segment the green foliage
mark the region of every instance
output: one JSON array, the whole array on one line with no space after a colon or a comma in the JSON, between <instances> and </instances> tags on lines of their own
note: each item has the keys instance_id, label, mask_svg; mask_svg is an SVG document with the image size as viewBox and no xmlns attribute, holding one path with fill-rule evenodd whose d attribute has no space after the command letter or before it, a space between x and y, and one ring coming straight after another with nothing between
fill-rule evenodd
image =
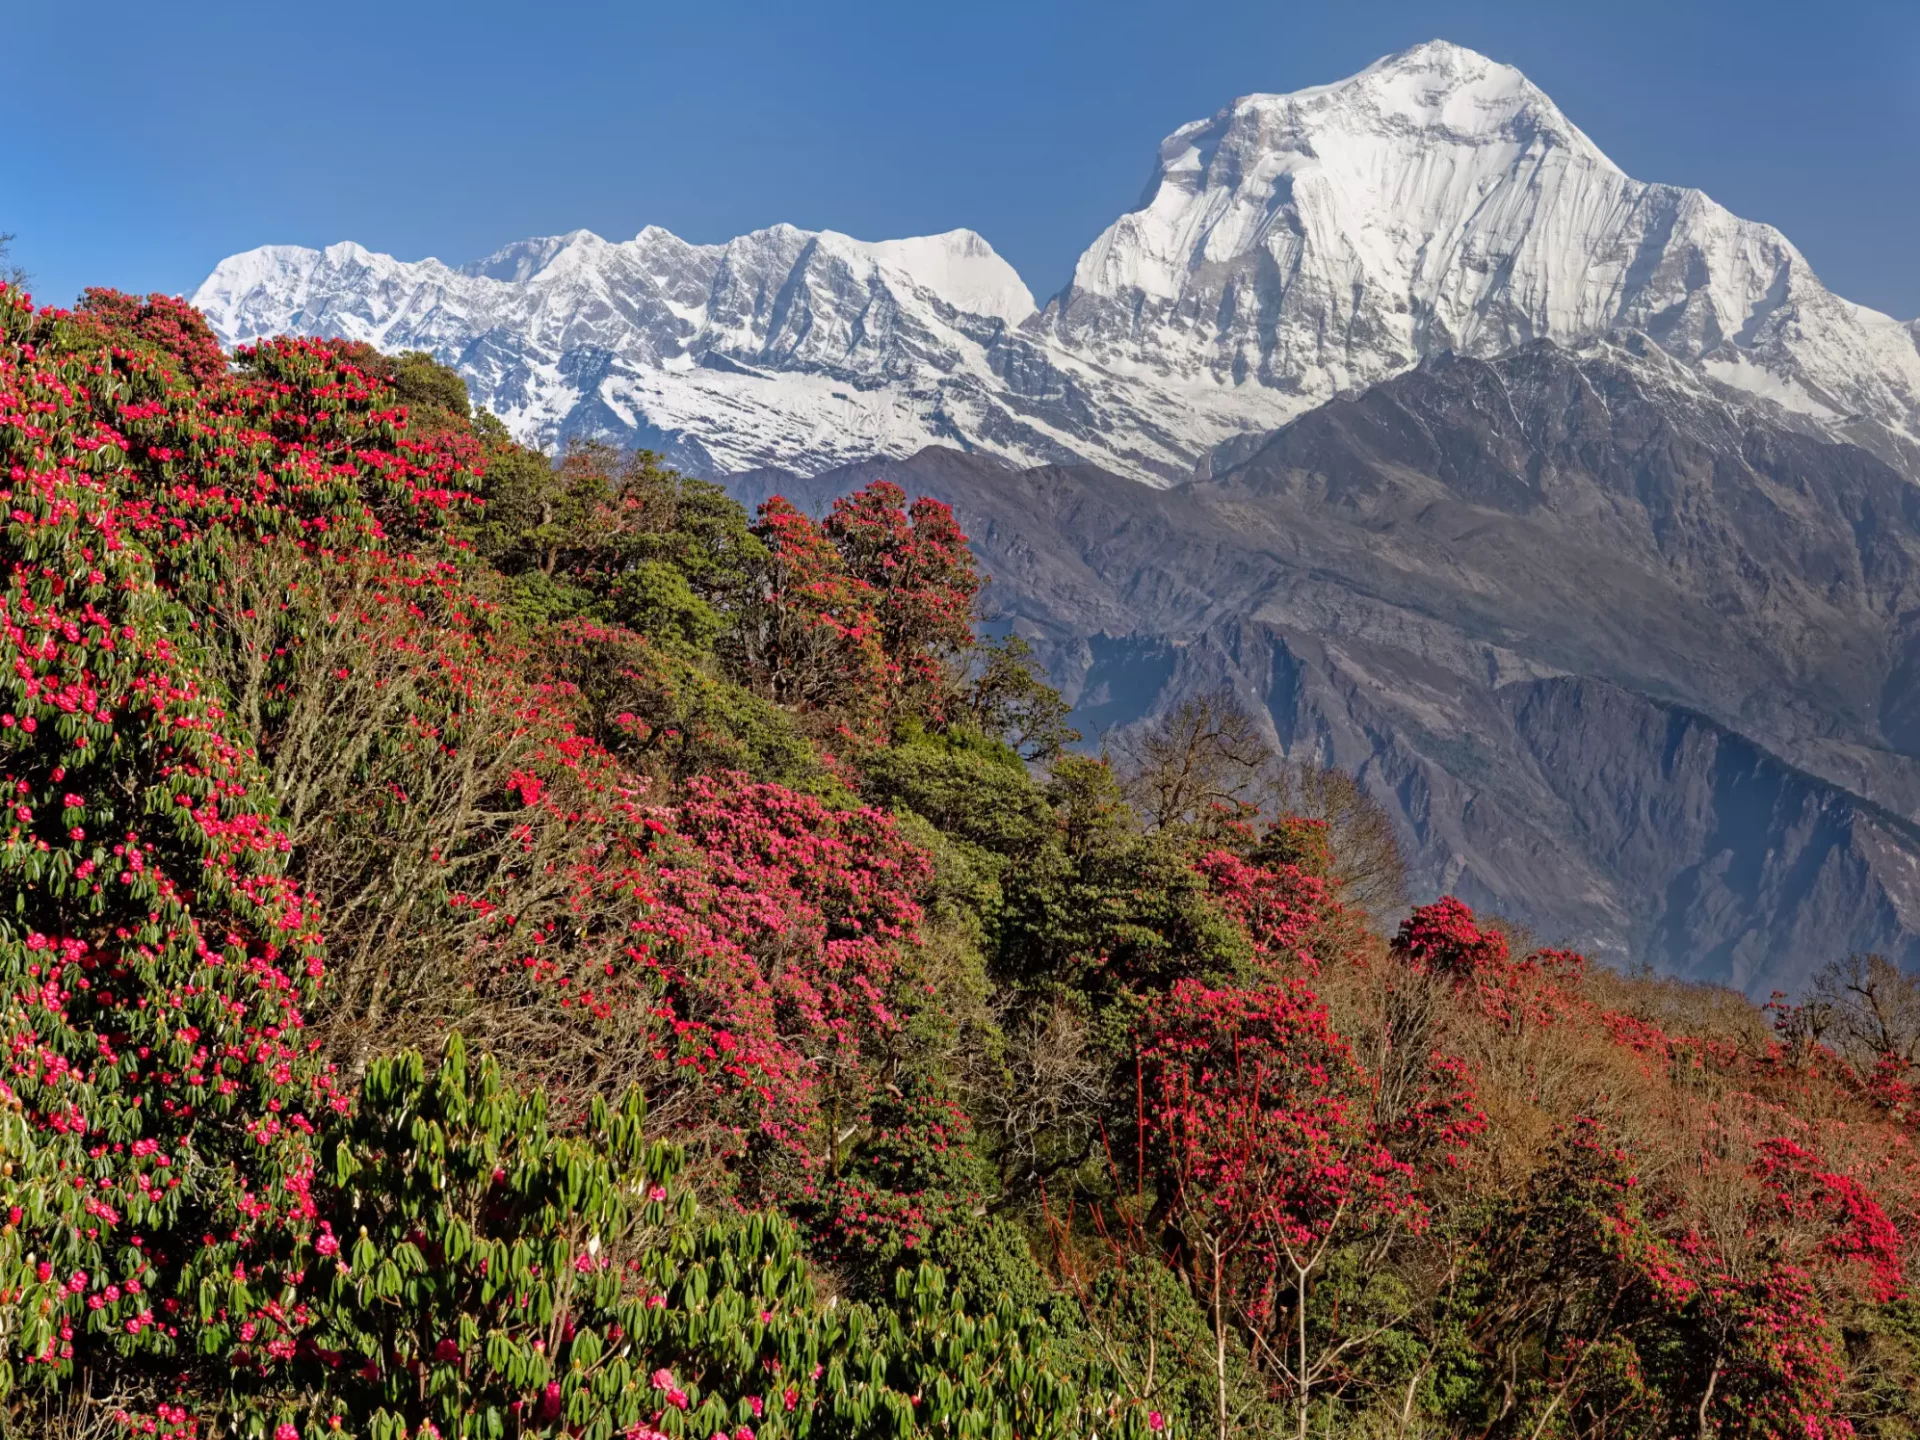
<instances>
[{"instance_id":1,"label":"green foliage","mask_svg":"<svg viewBox=\"0 0 1920 1440\"><path fill-rule=\"evenodd\" d=\"M660 530L647 543L646 556L674 564L685 576L696 595L723 612L737 604L757 568L765 562L764 547L754 534L748 514L719 484L675 475L661 482L671 488L671 525Z\"/></svg>"},{"instance_id":2,"label":"green foliage","mask_svg":"<svg viewBox=\"0 0 1920 1440\"><path fill-rule=\"evenodd\" d=\"M954 727L932 735L916 725L896 731L893 743L870 754L863 763L868 795L876 802L908 809L924 817L943 833L1003 859L1032 854L1048 840L1054 827L1044 792L1009 748L970 728Z\"/></svg>"},{"instance_id":3,"label":"green foliage","mask_svg":"<svg viewBox=\"0 0 1920 1440\"><path fill-rule=\"evenodd\" d=\"M1844 1332L1854 1387L1860 1397L1855 1403L1859 1432L1875 1440L1912 1440L1920 1435L1920 1304L1911 1299L1900 1299L1866 1312Z\"/></svg>"},{"instance_id":4,"label":"green foliage","mask_svg":"<svg viewBox=\"0 0 1920 1440\"><path fill-rule=\"evenodd\" d=\"M539 570L531 570L506 580L503 585L506 612L527 634L539 633L574 619L590 615L602 607L592 592L567 580L550 576Z\"/></svg>"},{"instance_id":5,"label":"green foliage","mask_svg":"<svg viewBox=\"0 0 1920 1440\"><path fill-rule=\"evenodd\" d=\"M712 607L695 593L686 572L674 564L657 560L640 560L614 578L607 597L614 621L679 654L696 657L710 652L724 624Z\"/></svg>"},{"instance_id":6,"label":"green foliage","mask_svg":"<svg viewBox=\"0 0 1920 1440\"><path fill-rule=\"evenodd\" d=\"M964 696L965 710L980 732L999 738L1028 761L1051 761L1082 736L1067 723L1071 707L1045 681L1044 671L1028 642L1016 633L997 640L984 640L975 646Z\"/></svg>"},{"instance_id":7,"label":"green foliage","mask_svg":"<svg viewBox=\"0 0 1920 1440\"><path fill-rule=\"evenodd\" d=\"M708 607L724 611L742 591L762 552L744 510L719 487L666 470L652 452L620 453L598 442L574 443L556 463L539 453L492 440L478 490L484 510L469 532L480 557L509 576L537 575L578 586L592 597L595 613L650 633L641 622L665 605L660 617L684 630L688 608L681 588ZM660 567L632 581L627 577L642 566ZM697 648L707 649L715 635L706 632ZM625 612L615 592L628 590Z\"/></svg>"},{"instance_id":8,"label":"green foliage","mask_svg":"<svg viewBox=\"0 0 1920 1440\"><path fill-rule=\"evenodd\" d=\"M585 622L554 631L550 658L556 674L575 689L588 732L614 754L643 771L677 784L699 774L738 770L754 778L809 790L832 786L815 751L788 714L687 655L680 646L662 645L627 631Z\"/></svg>"},{"instance_id":9,"label":"green foliage","mask_svg":"<svg viewBox=\"0 0 1920 1440\"><path fill-rule=\"evenodd\" d=\"M541 557L539 542L544 533L558 538L560 531L552 516L565 493L550 458L535 451L504 443L491 449L477 491L484 507L479 517L469 524L471 538L482 558L506 574L518 574L532 568L551 578L551 571L536 563Z\"/></svg>"},{"instance_id":10,"label":"green foliage","mask_svg":"<svg viewBox=\"0 0 1920 1440\"><path fill-rule=\"evenodd\" d=\"M1203 1436L1216 1432L1217 1366L1225 1365L1231 1431L1235 1435L1276 1435L1285 1433L1290 1417L1273 1400L1240 1335L1228 1334L1222 1356L1211 1320L1185 1280L1156 1255L1122 1255L1077 1288L1084 1318L1078 1344L1088 1353L1120 1368L1122 1382L1144 1396L1149 1407L1166 1415L1170 1431Z\"/></svg>"},{"instance_id":11,"label":"green foliage","mask_svg":"<svg viewBox=\"0 0 1920 1440\"><path fill-rule=\"evenodd\" d=\"M555 1133L542 1096L512 1090L489 1057L471 1066L457 1037L433 1075L415 1054L380 1060L369 1071L354 1120L324 1148L321 1170L330 1187L313 1253L299 1257L323 1282L292 1389L249 1401L284 1415L305 1388L327 1393L308 1423L336 1413L370 1436L414 1435L430 1419L445 1436L562 1435L609 1438L641 1426L668 1436L701 1437L745 1425L757 1436L958 1433L1072 1434L1085 1405L1116 1409L1111 1402L1086 1401L1038 1355L1043 1333L1008 1301L970 1310L933 1265L901 1270L886 1309L821 1310L793 1229L769 1216L706 1216L678 1180L678 1149L646 1139L638 1095L616 1109L597 1103L585 1127Z\"/></svg>"},{"instance_id":12,"label":"green foliage","mask_svg":"<svg viewBox=\"0 0 1920 1440\"><path fill-rule=\"evenodd\" d=\"M1312 877L1326 879L1332 874L1333 860L1327 827L1324 823L1296 816L1283 816L1272 825L1262 837L1252 856L1256 863L1270 866L1291 865Z\"/></svg>"},{"instance_id":13,"label":"green foliage","mask_svg":"<svg viewBox=\"0 0 1920 1440\"><path fill-rule=\"evenodd\" d=\"M1248 955L1246 936L1207 897L1205 885L1178 837L1144 831L1105 762L1067 755L1054 765L1045 792L1054 814L1055 833L1048 845L1008 875L1006 921L994 946L999 971L1025 984L1061 979L1100 997L1165 986L1184 974L1210 980L1233 975Z\"/></svg>"},{"instance_id":14,"label":"green foliage","mask_svg":"<svg viewBox=\"0 0 1920 1440\"><path fill-rule=\"evenodd\" d=\"M708 1379L689 1393L686 1415L711 1429L745 1409L744 1386L761 1386L760 1361L775 1357L804 1372L819 1357L809 1283L790 1234L777 1225L701 1223L691 1194L669 1191L680 1162L673 1147L645 1141L637 1094L616 1111L597 1103L585 1130L560 1137L549 1126L544 1097L506 1087L491 1056L470 1067L457 1036L431 1077L416 1053L381 1059L370 1067L354 1117L324 1148L321 1169L331 1192L308 1264L324 1286L310 1334L312 1358L295 1379L320 1390L371 1435L412 1433L429 1418L448 1436L527 1432L613 1435L673 1407L649 1378L660 1365L690 1367Z\"/></svg>"},{"instance_id":15,"label":"green foliage","mask_svg":"<svg viewBox=\"0 0 1920 1440\"><path fill-rule=\"evenodd\" d=\"M391 371L386 378L400 400L410 407L456 421L468 421L474 412L466 383L457 371L439 362L424 351L404 351L392 357Z\"/></svg>"},{"instance_id":16,"label":"green foliage","mask_svg":"<svg viewBox=\"0 0 1920 1440\"><path fill-rule=\"evenodd\" d=\"M1105 762L1062 754L1043 786L1006 744L964 725L932 735L911 726L862 762L871 797L921 816L943 836L949 876L965 876L998 974L1017 983L1039 985L1062 979L1097 994L1160 983L1176 973L1229 974L1246 958L1245 938L1211 901L1179 838L1148 833L1139 823Z\"/></svg>"}]
</instances>

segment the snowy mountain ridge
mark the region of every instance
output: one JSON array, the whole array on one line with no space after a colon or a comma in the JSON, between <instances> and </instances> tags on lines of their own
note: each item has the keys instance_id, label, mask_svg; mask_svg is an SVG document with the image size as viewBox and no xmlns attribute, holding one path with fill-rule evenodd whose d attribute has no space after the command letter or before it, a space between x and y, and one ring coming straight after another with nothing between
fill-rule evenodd
<instances>
[{"instance_id":1,"label":"snowy mountain ridge","mask_svg":"<svg viewBox=\"0 0 1920 1440\"><path fill-rule=\"evenodd\" d=\"M655 226L622 243L584 232L516 243L467 266L400 261L353 246L268 246L223 260L193 298L229 345L288 330L428 350L462 370L477 396L522 438L551 445L574 433L598 433L663 450L682 466L717 474L773 465L806 474L942 442L1028 464L1087 461L1154 484L1183 479L1215 446L1283 423L1446 351L1492 357L1543 337L1567 343L1618 331L1638 331L1712 381L1778 407L1801 427L1859 441L1920 466L1920 329L1833 296L1779 231L1736 217L1698 191L1631 180L1516 69L1438 40L1384 59L1345 81L1283 95L1249 95L1163 141L1143 201L1092 242L1065 289L1038 309L1022 278L974 231L873 243L780 225L718 245L692 245Z\"/></svg>"}]
</instances>

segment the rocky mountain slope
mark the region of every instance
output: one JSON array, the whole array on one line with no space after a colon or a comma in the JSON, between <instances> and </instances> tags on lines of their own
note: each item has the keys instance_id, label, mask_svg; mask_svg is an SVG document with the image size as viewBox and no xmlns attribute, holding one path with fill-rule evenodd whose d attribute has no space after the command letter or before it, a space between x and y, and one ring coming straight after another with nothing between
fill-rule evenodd
<instances>
[{"instance_id":1,"label":"rocky mountain slope","mask_svg":"<svg viewBox=\"0 0 1920 1440\"><path fill-rule=\"evenodd\" d=\"M869 455L902 456L935 442L1029 463L1086 461L1155 484L1180 480L1217 444L1267 431L1335 395L1381 380L1442 351L1491 356L1540 337L1568 341L1630 326L1713 378L1776 403L1809 427L1905 455L1920 437L1920 351L1908 326L1832 295L1777 230L1737 218L1697 191L1629 179L1518 70L1436 41L1383 60L1348 80L1287 95L1250 95L1166 139L1141 202L1093 241L1066 288L1041 310L1011 268L971 231L877 244L779 226L718 245L692 245L654 227L620 244L586 233L520 243L466 266L400 261L353 246L263 248L224 260L193 297L229 344L280 331L349 336L392 348L423 348L460 367L481 400L531 441L590 431L661 449L684 467L718 474L773 464L809 474Z\"/></svg>"},{"instance_id":2,"label":"rocky mountain slope","mask_svg":"<svg viewBox=\"0 0 1920 1440\"><path fill-rule=\"evenodd\" d=\"M1287 750L1352 769L1397 817L1422 895L1451 890L1600 953L1766 994L1852 947L1920 958L1920 667L1920 489L1869 451L1802 435L1765 407L1739 402L1638 335L1568 349L1541 341L1493 361L1450 356L1309 413L1212 478L1156 491L1087 466L1026 469L941 448L808 478L762 472L734 482L748 501L782 488L815 506L881 472L955 503L995 581L990 594L1005 619L1036 639L1091 734L1136 721L1181 693L1227 685L1267 714Z\"/></svg>"}]
</instances>

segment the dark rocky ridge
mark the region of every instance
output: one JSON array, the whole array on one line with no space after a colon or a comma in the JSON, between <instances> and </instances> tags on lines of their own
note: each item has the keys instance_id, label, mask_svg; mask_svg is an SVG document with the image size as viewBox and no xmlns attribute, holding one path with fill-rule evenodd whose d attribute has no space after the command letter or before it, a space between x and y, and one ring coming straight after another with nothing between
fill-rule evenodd
<instances>
[{"instance_id":1,"label":"dark rocky ridge","mask_svg":"<svg viewBox=\"0 0 1920 1440\"><path fill-rule=\"evenodd\" d=\"M992 604L1041 647L1090 735L1133 722L1193 690L1227 683L1266 710L1283 747L1350 768L1396 813L1423 897L1447 889L1607 956L1763 993L1796 987L1812 968L1849 948L1874 948L1920 964L1920 488L1869 451L1804 435L1779 413L1731 397L1634 336L1569 351L1543 342L1493 361L1448 357L1311 412L1258 444L1216 457L1214 475L1159 492L1087 467L1016 468L949 449L847 467L807 480L760 471L731 482L749 503L779 489L813 508L881 473L955 504L993 581Z\"/></svg>"}]
</instances>

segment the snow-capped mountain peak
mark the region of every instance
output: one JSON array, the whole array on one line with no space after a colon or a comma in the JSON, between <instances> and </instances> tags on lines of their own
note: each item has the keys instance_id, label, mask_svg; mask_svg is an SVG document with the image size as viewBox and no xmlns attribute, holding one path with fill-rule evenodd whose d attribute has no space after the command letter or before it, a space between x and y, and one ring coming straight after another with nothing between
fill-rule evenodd
<instances>
[{"instance_id":1,"label":"snow-capped mountain peak","mask_svg":"<svg viewBox=\"0 0 1920 1440\"><path fill-rule=\"evenodd\" d=\"M1379 227L1309 239L1383 242L1384 253L1355 257L1373 269L1407 269L1413 258L1394 255L1393 246L1418 251L1436 230L1459 229L1503 179L1526 167L1572 168L1621 177L1617 167L1516 69L1445 41L1432 41L1379 61L1346 80L1293 93L1245 95L1209 119L1186 124L1163 142L1142 203L1095 241L1076 267L1072 289L1084 295L1140 294L1170 300L1182 294L1195 270L1229 263L1306 225L1341 223L1364 213Z\"/></svg>"},{"instance_id":2,"label":"snow-capped mountain peak","mask_svg":"<svg viewBox=\"0 0 1920 1440\"><path fill-rule=\"evenodd\" d=\"M1038 311L1022 278L974 231L878 242L778 225L716 245L692 244L652 225L622 243L584 232L519 242L458 270L434 260L406 263L353 246L264 248L224 260L194 298L229 344L288 329L429 349L465 371L477 395L527 438L546 443L586 430L665 448L679 463L716 471L776 465L812 473L852 459L907 454L937 440L1024 461L1090 460L1154 483L1180 478L1218 443L1278 426L1333 396L1367 386L1447 350L1490 357L1543 337L1564 342L1637 330L1701 373L1887 453L1920 454L1920 347L1910 326L1832 296L1778 231L1734 216L1697 191L1630 179L1520 71L1459 46L1434 40L1385 58L1343 81L1285 94L1250 94L1162 142L1142 201L1093 241L1064 290Z\"/></svg>"},{"instance_id":3,"label":"snow-capped mountain peak","mask_svg":"<svg viewBox=\"0 0 1920 1440\"><path fill-rule=\"evenodd\" d=\"M957 311L994 317L1016 325L1037 311L1033 296L1017 272L975 231L960 229L939 235L873 243L864 247L876 263L904 276L927 292L951 304Z\"/></svg>"},{"instance_id":4,"label":"snow-capped mountain peak","mask_svg":"<svg viewBox=\"0 0 1920 1440\"><path fill-rule=\"evenodd\" d=\"M973 230L878 242L777 224L721 244L692 244L655 225L620 243L585 230L518 242L456 269L434 259L406 263L347 243L324 248L268 246L223 260L194 297L224 341L235 344L286 331L360 339L388 349L424 348L461 367L478 397L525 437L550 445L571 432L606 432L664 448L682 463L707 471L774 462L813 467L920 448L932 435L961 439L991 378L983 350L995 337L1036 314L1034 299L1016 272Z\"/></svg>"},{"instance_id":5,"label":"snow-capped mountain peak","mask_svg":"<svg viewBox=\"0 0 1920 1440\"><path fill-rule=\"evenodd\" d=\"M1342 82L1280 96L1248 96L1249 100L1344 111L1351 119L1369 121L1377 130L1396 130L1459 142L1508 140L1520 133L1542 136L1579 154L1579 158L1612 168L1612 162L1519 70L1452 42L1436 39L1383 58Z\"/></svg>"}]
</instances>

